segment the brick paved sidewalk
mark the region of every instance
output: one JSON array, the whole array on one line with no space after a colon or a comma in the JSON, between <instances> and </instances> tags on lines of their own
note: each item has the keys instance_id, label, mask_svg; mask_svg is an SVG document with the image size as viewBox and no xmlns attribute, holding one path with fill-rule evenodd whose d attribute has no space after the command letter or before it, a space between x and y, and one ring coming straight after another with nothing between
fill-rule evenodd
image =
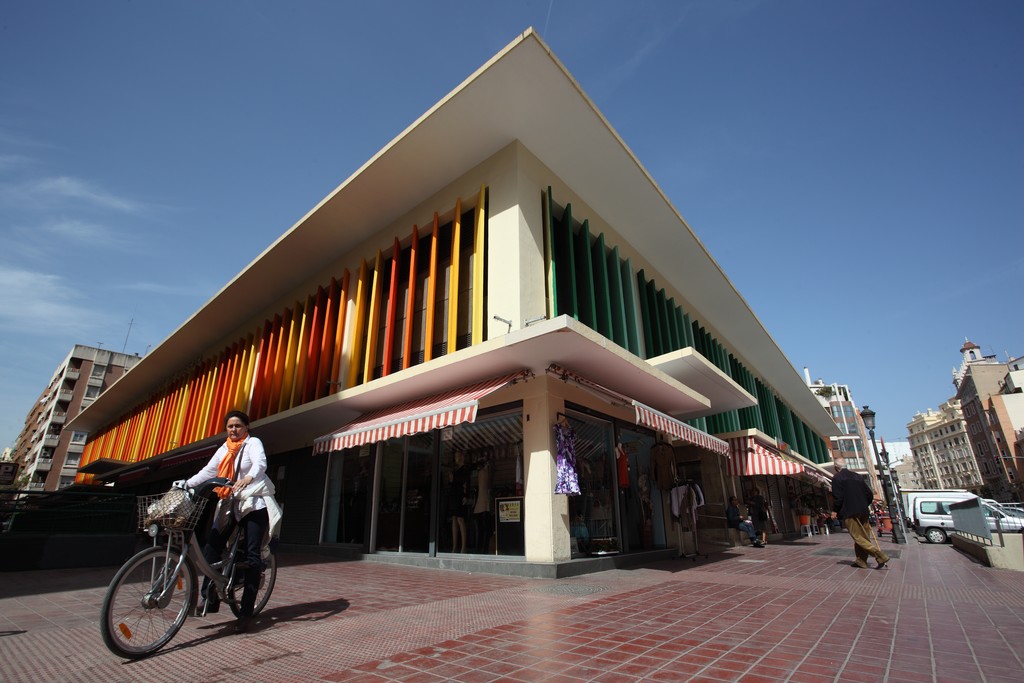
<instances>
[{"instance_id":1,"label":"brick paved sidewalk","mask_svg":"<svg viewBox=\"0 0 1024 683\"><path fill-rule=\"evenodd\" d=\"M0 681L183 681L581 681L955 681L1018 682L1024 675L1024 573L986 569L947 546L884 544L896 559L883 571L853 569L850 537L836 534L754 548L740 548L694 562L685 558L560 580L528 579L360 562L335 562L312 556L283 555L276 592L251 634L233 635L229 614L190 620L167 648L149 659L126 663L104 649L97 625L100 602L114 569L64 570L0 574Z\"/></svg>"}]
</instances>

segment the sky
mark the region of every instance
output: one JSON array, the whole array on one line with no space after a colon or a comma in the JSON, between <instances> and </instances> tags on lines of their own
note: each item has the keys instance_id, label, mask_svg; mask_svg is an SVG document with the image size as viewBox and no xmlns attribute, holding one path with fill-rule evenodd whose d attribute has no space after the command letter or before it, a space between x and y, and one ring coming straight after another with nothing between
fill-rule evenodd
<instances>
[{"instance_id":1,"label":"sky","mask_svg":"<svg viewBox=\"0 0 1024 683\"><path fill-rule=\"evenodd\" d=\"M31 407L75 342L142 355L160 343L294 223L387 143L528 27L536 29L692 227L799 373L850 386L856 402L877 411L877 434L889 441L905 440L907 421L953 396L952 374L966 337L1000 358L1024 355L1022 219L1024 204L1024 2L927 0L836 2L524 0L520 2L440 1L436 2L80 1L0 2L0 447L13 444Z\"/></svg>"}]
</instances>

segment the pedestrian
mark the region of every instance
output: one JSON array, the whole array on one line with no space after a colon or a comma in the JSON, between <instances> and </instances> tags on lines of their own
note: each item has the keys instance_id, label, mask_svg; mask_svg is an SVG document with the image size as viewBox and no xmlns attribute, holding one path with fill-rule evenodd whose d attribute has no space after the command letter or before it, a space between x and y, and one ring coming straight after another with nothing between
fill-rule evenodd
<instances>
[{"instance_id":1,"label":"pedestrian","mask_svg":"<svg viewBox=\"0 0 1024 683\"><path fill-rule=\"evenodd\" d=\"M758 488L754 487L751 492L748 504L748 510L753 523L752 525L757 538L754 542L754 547L765 547L767 543L767 527L769 519L768 504L766 500L760 493Z\"/></svg>"},{"instance_id":2,"label":"pedestrian","mask_svg":"<svg viewBox=\"0 0 1024 683\"><path fill-rule=\"evenodd\" d=\"M869 511L873 498L872 490L859 474L846 468L844 456L836 456L833 462L836 472L832 482L833 504L832 518L842 519L855 543L854 549L856 557L853 566L860 568L868 568L867 560L869 556L875 558L878 570L884 568L891 558L880 548L872 532Z\"/></svg>"},{"instance_id":3,"label":"pedestrian","mask_svg":"<svg viewBox=\"0 0 1024 683\"><path fill-rule=\"evenodd\" d=\"M727 508L727 523L729 528L736 529L747 534L751 543L756 545L757 538L754 532L754 528L750 521L742 518L739 508L739 502L737 496L730 496Z\"/></svg>"}]
</instances>

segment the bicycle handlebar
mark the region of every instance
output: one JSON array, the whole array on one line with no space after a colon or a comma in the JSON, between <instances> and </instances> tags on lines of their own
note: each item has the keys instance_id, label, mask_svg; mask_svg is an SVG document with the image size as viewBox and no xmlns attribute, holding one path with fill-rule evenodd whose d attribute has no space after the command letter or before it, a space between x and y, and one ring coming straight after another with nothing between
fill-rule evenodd
<instances>
[{"instance_id":1,"label":"bicycle handlebar","mask_svg":"<svg viewBox=\"0 0 1024 683\"><path fill-rule=\"evenodd\" d=\"M223 477L215 477L204 482L193 488L191 493L194 498L201 498L208 497L216 487L228 486L232 484L231 480Z\"/></svg>"}]
</instances>

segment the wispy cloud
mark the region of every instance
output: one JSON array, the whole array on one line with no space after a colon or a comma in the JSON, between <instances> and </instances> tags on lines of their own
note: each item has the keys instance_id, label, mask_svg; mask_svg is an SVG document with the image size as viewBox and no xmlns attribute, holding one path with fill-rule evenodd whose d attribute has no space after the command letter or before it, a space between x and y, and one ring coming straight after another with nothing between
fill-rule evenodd
<instances>
[{"instance_id":1,"label":"wispy cloud","mask_svg":"<svg viewBox=\"0 0 1024 683\"><path fill-rule=\"evenodd\" d=\"M40 198L48 197L58 201L78 201L101 208L127 213L136 213L143 207L140 203L118 196L95 187L81 179L65 176L60 176L32 181L24 185L25 191Z\"/></svg>"},{"instance_id":2,"label":"wispy cloud","mask_svg":"<svg viewBox=\"0 0 1024 683\"><path fill-rule=\"evenodd\" d=\"M0 325L5 331L35 335L63 334L72 333L80 334L106 325L106 314L91 308L85 298L58 275L36 271L27 270L14 266L0 267Z\"/></svg>"},{"instance_id":3,"label":"wispy cloud","mask_svg":"<svg viewBox=\"0 0 1024 683\"><path fill-rule=\"evenodd\" d=\"M624 83L631 79L643 63L647 61L651 54L658 50L662 44L674 34L677 29L686 19L690 12L690 7L680 7L680 14L671 22L655 25L640 47L636 50L624 61L609 71L606 77L599 87L602 97L606 97Z\"/></svg>"},{"instance_id":4,"label":"wispy cloud","mask_svg":"<svg viewBox=\"0 0 1024 683\"><path fill-rule=\"evenodd\" d=\"M146 204L107 191L83 179L67 176L55 176L19 181L0 181L0 207L32 213L51 214L58 212L75 212L86 211L113 212L119 214L138 215L148 208Z\"/></svg>"},{"instance_id":5,"label":"wispy cloud","mask_svg":"<svg viewBox=\"0 0 1024 683\"><path fill-rule=\"evenodd\" d=\"M63 217L59 217L52 220L44 220L38 224L16 224L6 228L0 228L0 235L4 239L7 255L21 262L23 266L28 262L41 264L54 258L61 253L65 253L69 247L127 253L138 251L139 246L116 229L102 223Z\"/></svg>"},{"instance_id":6,"label":"wispy cloud","mask_svg":"<svg viewBox=\"0 0 1024 683\"><path fill-rule=\"evenodd\" d=\"M0 154L0 172L7 172L30 165L33 161L30 157L14 154Z\"/></svg>"},{"instance_id":7,"label":"wispy cloud","mask_svg":"<svg viewBox=\"0 0 1024 683\"><path fill-rule=\"evenodd\" d=\"M121 247L126 246L127 242L113 230L101 224L74 219L58 219L51 223L42 226L41 230L51 235L78 242L89 243L97 246L110 247Z\"/></svg>"},{"instance_id":8,"label":"wispy cloud","mask_svg":"<svg viewBox=\"0 0 1024 683\"><path fill-rule=\"evenodd\" d=\"M209 296L210 292L206 289L197 286L189 285L173 285L162 283L139 281L141 282L126 283L118 287L118 289L143 293L148 293L165 295L195 297Z\"/></svg>"}]
</instances>

